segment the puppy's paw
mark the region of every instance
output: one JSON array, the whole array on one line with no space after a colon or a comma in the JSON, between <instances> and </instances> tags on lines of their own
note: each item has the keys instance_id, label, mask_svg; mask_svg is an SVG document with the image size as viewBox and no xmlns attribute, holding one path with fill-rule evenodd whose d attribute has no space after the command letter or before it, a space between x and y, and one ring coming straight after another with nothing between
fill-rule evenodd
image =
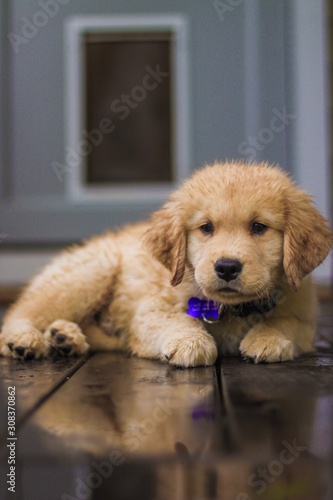
<instances>
[{"instance_id":1,"label":"puppy's paw","mask_svg":"<svg viewBox=\"0 0 333 500\"><path fill-rule=\"evenodd\" d=\"M292 360L295 354L293 345L291 341L287 339L284 335L277 330L271 328L267 328L263 327L255 327L245 336L240 345L240 350L242 357L250 359L256 363L265 362L267 363L272 362L278 362Z\"/></svg>"},{"instance_id":2,"label":"puppy's paw","mask_svg":"<svg viewBox=\"0 0 333 500\"><path fill-rule=\"evenodd\" d=\"M14 358L14 359L29 360L37 359L48 355L50 346L40 331L35 328L29 321L23 320L14 320L9 326L5 328L1 335L0 350L1 355Z\"/></svg>"},{"instance_id":3,"label":"puppy's paw","mask_svg":"<svg viewBox=\"0 0 333 500\"><path fill-rule=\"evenodd\" d=\"M185 367L208 366L214 364L218 354L217 347L213 338L208 335L199 335L186 335L173 339L169 339L163 346L161 359L167 361L171 364L176 366Z\"/></svg>"},{"instance_id":4,"label":"puppy's paw","mask_svg":"<svg viewBox=\"0 0 333 500\"><path fill-rule=\"evenodd\" d=\"M85 355L89 349L89 345L79 326L75 323L60 319L50 324L45 333L45 337L52 346L55 351L62 356Z\"/></svg>"}]
</instances>

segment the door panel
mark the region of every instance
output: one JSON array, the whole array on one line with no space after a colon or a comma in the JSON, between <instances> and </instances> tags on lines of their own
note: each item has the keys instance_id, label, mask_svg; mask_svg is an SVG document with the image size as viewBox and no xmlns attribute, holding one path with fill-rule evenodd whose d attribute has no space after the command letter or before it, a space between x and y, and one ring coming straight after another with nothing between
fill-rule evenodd
<instances>
[{"instance_id":1,"label":"door panel","mask_svg":"<svg viewBox=\"0 0 333 500\"><path fill-rule=\"evenodd\" d=\"M258 136L258 132L269 125L275 109L281 112L286 104L284 55L285 45L283 26L285 2L240 2L223 11L223 2L196 2L172 0L140 0L141 12L137 0L119 3L115 0L102 0L98 2L58 0L41 1L25 0L13 0L1 4L1 35L2 39L1 70L1 168L0 233L6 234L2 247L8 245L69 243L119 225L144 218L164 201L166 194L191 170L216 159L236 158L249 159L244 147L249 136ZM178 156L184 160L165 189L152 189L140 190L140 186L114 186L113 191L86 197L77 197L71 188L71 171L62 179L58 178L52 165L56 162L65 164L66 148L70 143L68 118L68 109L73 103L68 101L65 64L67 47L65 41L65 26L71 16L126 16L139 10L145 20L149 14L160 20L166 12L168 16L181 16L185 23L188 38L182 56L186 64L178 69L185 82L175 110L183 109L183 121L179 131ZM264 159L294 169L289 161L286 135L289 131L283 130L255 151L255 160Z\"/></svg>"}]
</instances>

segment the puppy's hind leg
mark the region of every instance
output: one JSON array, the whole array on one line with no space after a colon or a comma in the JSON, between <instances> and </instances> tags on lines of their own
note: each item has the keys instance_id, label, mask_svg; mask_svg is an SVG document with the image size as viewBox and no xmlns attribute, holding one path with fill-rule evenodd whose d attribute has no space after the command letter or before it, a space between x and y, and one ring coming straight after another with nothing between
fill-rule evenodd
<instances>
[{"instance_id":1,"label":"puppy's hind leg","mask_svg":"<svg viewBox=\"0 0 333 500\"><path fill-rule=\"evenodd\" d=\"M25 359L39 358L47 355L52 344L60 347L59 337L55 333L52 337L51 331L58 328L52 324L58 320L69 322L73 325L63 324L58 330L60 335L67 335L66 340L71 347L66 354L80 354L89 348L79 327L82 322L110 300L115 278L117 274L119 259L116 238L112 233L91 240L82 246L73 247L59 255L39 274L32 281L18 301L12 306L5 317L0 339L0 351L2 355ZM47 335L41 334L47 330ZM75 323L77 328L73 327Z\"/></svg>"},{"instance_id":2,"label":"puppy's hind leg","mask_svg":"<svg viewBox=\"0 0 333 500\"><path fill-rule=\"evenodd\" d=\"M87 353L89 349L89 345L80 327L76 323L60 319L58 319L49 325L49 326L45 332L45 338L53 347L54 351L62 356L83 355Z\"/></svg>"}]
</instances>

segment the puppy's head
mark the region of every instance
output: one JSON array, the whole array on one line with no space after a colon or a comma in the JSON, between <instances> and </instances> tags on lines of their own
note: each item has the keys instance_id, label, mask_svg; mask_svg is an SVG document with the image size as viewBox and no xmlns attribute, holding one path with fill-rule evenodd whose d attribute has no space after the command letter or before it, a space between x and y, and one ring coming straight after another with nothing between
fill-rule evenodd
<instances>
[{"instance_id":1,"label":"puppy's head","mask_svg":"<svg viewBox=\"0 0 333 500\"><path fill-rule=\"evenodd\" d=\"M291 288L297 289L302 279L324 260L333 243L332 234L325 219L313 206L310 197L296 187L285 173L279 169L265 164L258 165L235 163L210 165L198 171L175 192L168 203L152 217L151 226L146 236L146 243L155 257L171 271L171 283L174 287L181 282L187 269L186 279L194 282L203 295L219 302L234 304L249 301L267 295L275 289L286 276Z\"/></svg>"}]
</instances>

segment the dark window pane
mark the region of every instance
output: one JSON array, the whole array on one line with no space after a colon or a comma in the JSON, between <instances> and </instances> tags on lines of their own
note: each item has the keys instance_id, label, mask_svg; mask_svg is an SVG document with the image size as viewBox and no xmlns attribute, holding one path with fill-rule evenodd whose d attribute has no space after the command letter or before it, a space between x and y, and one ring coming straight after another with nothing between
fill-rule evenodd
<instances>
[{"instance_id":1,"label":"dark window pane","mask_svg":"<svg viewBox=\"0 0 333 500\"><path fill-rule=\"evenodd\" d=\"M101 129L101 123L106 117L113 122L115 129L110 133L104 133L101 141L101 134L96 134L95 143L86 159L86 180L88 184L107 183L129 183L172 182L171 113L171 67L170 63L171 35L167 33L133 34L95 34L86 36L86 130Z\"/></svg>"}]
</instances>

